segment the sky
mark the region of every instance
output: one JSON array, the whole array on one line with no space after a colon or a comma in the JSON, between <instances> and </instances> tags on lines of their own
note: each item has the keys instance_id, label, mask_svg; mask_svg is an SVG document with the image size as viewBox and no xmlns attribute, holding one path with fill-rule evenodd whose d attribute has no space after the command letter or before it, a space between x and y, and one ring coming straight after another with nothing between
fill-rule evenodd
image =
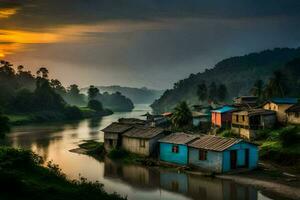
<instances>
[{"instance_id":1,"label":"sky","mask_svg":"<svg viewBox=\"0 0 300 200\"><path fill-rule=\"evenodd\" d=\"M146 87L158 89L170 88L177 81L186 77L190 74L201 72L225 58L278 47L300 47L300 0L294 0L167 0L0 0L0 59L9 61L16 65L22 64L34 73L40 67L47 67L50 72L50 77L59 79L66 86L75 83L83 87L90 85L121 85L135 87Z\"/></svg>"}]
</instances>

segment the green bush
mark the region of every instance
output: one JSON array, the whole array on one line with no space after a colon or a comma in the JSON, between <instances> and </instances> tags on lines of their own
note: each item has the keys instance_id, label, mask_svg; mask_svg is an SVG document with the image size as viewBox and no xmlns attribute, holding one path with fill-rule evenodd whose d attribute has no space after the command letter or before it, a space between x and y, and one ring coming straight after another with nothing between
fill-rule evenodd
<instances>
[{"instance_id":1,"label":"green bush","mask_svg":"<svg viewBox=\"0 0 300 200\"><path fill-rule=\"evenodd\" d=\"M39 156L31 151L27 150L16 149L12 148L1 147L0 150L0 168L8 168L6 169L15 168L30 168L43 163L43 159Z\"/></svg>"},{"instance_id":2,"label":"green bush","mask_svg":"<svg viewBox=\"0 0 300 200\"><path fill-rule=\"evenodd\" d=\"M1 112L0 114L0 138L3 138L5 135L5 133L9 132L10 128L9 123L9 119L6 117L1 115Z\"/></svg>"},{"instance_id":3,"label":"green bush","mask_svg":"<svg viewBox=\"0 0 300 200\"><path fill-rule=\"evenodd\" d=\"M299 165L300 161L300 154L298 145L291 146L288 148L283 147L280 141L266 141L268 142L264 142L261 146L260 153L260 157L261 159L270 160L282 165Z\"/></svg>"},{"instance_id":4,"label":"green bush","mask_svg":"<svg viewBox=\"0 0 300 200\"><path fill-rule=\"evenodd\" d=\"M279 138L282 143L283 146L286 147L290 145L297 144L299 143L300 139L300 131L298 127L294 126L289 126L284 128L279 131Z\"/></svg>"},{"instance_id":5,"label":"green bush","mask_svg":"<svg viewBox=\"0 0 300 200\"><path fill-rule=\"evenodd\" d=\"M233 131L229 130L226 130L220 133L222 134L219 134L223 137L232 137L230 138L234 137L238 137Z\"/></svg>"},{"instance_id":6,"label":"green bush","mask_svg":"<svg viewBox=\"0 0 300 200\"><path fill-rule=\"evenodd\" d=\"M108 155L110 158L115 159L119 159L127 157L129 154L128 152L123 149L114 149L110 151Z\"/></svg>"},{"instance_id":7,"label":"green bush","mask_svg":"<svg viewBox=\"0 0 300 200\"><path fill-rule=\"evenodd\" d=\"M96 111L102 111L103 109L102 103L100 101L96 100L90 100L88 103L88 108L92 109Z\"/></svg>"},{"instance_id":8,"label":"green bush","mask_svg":"<svg viewBox=\"0 0 300 200\"><path fill-rule=\"evenodd\" d=\"M80 178L80 180L71 181L67 179L58 166L51 162L45 167L41 166L42 159L38 156L30 151L10 148L0 147L0 199L6 200L11 199L34 200L38 200L42 199L47 200L63 200L65 199L80 200L84 199L89 200L95 200L99 199L103 200L120 199L125 199L116 194L109 194L104 191L103 185L98 182L91 182L84 178Z\"/></svg>"},{"instance_id":9,"label":"green bush","mask_svg":"<svg viewBox=\"0 0 300 200\"><path fill-rule=\"evenodd\" d=\"M83 115L80 109L76 106L67 106L64 111L64 112L66 119L71 120L75 120L82 119L83 117Z\"/></svg>"},{"instance_id":10,"label":"green bush","mask_svg":"<svg viewBox=\"0 0 300 200\"><path fill-rule=\"evenodd\" d=\"M88 141L84 143L79 145L79 147L87 150L89 154L101 156L104 156L105 152L104 144L102 143L91 140L89 141Z\"/></svg>"}]
</instances>

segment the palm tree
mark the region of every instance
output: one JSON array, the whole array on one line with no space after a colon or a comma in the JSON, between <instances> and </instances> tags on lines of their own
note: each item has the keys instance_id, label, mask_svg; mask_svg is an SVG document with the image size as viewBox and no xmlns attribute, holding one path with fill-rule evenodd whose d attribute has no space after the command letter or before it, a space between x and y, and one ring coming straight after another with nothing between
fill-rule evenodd
<instances>
[{"instance_id":1,"label":"palm tree","mask_svg":"<svg viewBox=\"0 0 300 200\"><path fill-rule=\"evenodd\" d=\"M278 70L276 71L274 71L273 75L269 80L268 84L265 90L266 95L268 98L275 97L283 97L285 96L284 85L284 77L282 72Z\"/></svg>"},{"instance_id":2,"label":"palm tree","mask_svg":"<svg viewBox=\"0 0 300 200\"><path fill-rule=\"evenodd\" d=\"M260 80L257 80L254 84L253 89L252 87L250 91L252 95L258 97L259 101L261 101L263 99L264 85L263 81L259 79Z\"/></svg>"},{"instance_id":3,"label":"palm tree","mask_svg":"<svg viewBox=\"0 0 300 200\"><path fill-rule=\"evenodd\" d=\"M207 99L208 94L207 87L204 81L203 83L199 84L197 88L197 94L199 101L203 101Z\"/></svg>"},{"instance_id":4,"label":"palm tree","mask_svg":"<svg viewBox=\"0 0 300 200\"><path fill-rule=\"evenodd\" d=\"M171 119L173 126L177 129L181 129L187 127L189 127L192 123L192 114L186 102L184 101L177 104L177 105L174 109L173 115L172 115Z\"/></svg>"}]
</instances>

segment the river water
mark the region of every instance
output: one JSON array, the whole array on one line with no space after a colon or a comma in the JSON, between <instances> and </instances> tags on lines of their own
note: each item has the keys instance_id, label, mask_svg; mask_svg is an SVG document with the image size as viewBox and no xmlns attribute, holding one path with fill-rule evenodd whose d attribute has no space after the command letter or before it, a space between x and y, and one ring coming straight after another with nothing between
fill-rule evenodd
<instances>
[{"instance_id":1,"label":"river water","mask_svg":"<svg viewBox=\"0 0 300 200\"><path fill-rule=\"evenodd\" d=\"M69 152L70 149L77 148L79 143L85 140L94 140L103 141L103 133L101 129L122 117L130 117L143 118L140 116L151 110L148 105L136 105L135 109L131 112L116 113L110 116L92 120L91 119L83 120L79 122L64 123L39 124L13 127L11 132L6 139L8 144L14 147L20 147L32 150L42 156L45 160L50 161L50 160L59 165L63 172L71 179L77 179L81 176L93 181L98 181L104 184L104 189L110 193L115 192L128 197L129 200L138 200L147 199L151 200L162 199L174 200L185 199L213 199L217 200L222 199L228 199L266 200L270 199L253 187L237 184L232 181L208 178L165 170L135 165L122 165L107 159L100 161L88 156Z\"/></svg>"}]
</instances>

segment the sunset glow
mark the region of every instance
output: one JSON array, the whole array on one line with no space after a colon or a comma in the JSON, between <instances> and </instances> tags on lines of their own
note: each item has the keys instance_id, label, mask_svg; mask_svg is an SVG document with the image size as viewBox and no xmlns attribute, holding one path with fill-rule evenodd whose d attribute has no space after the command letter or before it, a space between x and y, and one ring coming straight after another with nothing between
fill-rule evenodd
<instances>
[{"instance_id":1,"label":"sunset glow","mask_svg":"<svg viewBox=\"0 0 300 200\"><path fill-rule=\"evenodd\" d=\"M8 8L4 9L0 9L0 18L9 18L11 16L16 14L18 9L16 8Z\"/></svg>"}]
</instances>

